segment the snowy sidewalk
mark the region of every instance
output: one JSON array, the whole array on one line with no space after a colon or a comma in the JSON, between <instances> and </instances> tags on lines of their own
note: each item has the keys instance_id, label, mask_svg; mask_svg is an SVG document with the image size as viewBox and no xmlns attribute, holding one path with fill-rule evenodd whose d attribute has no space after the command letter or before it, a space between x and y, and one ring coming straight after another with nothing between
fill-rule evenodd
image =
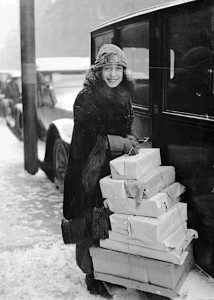
<instances>
[{"instance_id":1,"label":"snowy sidewalk","mask_svg":"<svg viewBox=\"0 0 214 300\"><path fill-rule=\"evenodd\" d=\"M84 299L87 294L85 290L83 277L75 265L74 260L74 246L67 247L62 243L60 228L62 201L62 195L57 191L52 183L47 180L43 172L39 171L34 177L23 170L23 143L16 139L1 120L0 127L0 137L1 141L0 154L0 250L0 299L5 300L24 299L28 300L39 299L74 299L78 295Z\"/></svg>"},{"instance_id":2,"label":"snowy sidewalk","mask_svg":"<svg viewBox=\"0 0 214 300\"><path fill-rule=\"evenodd\" d=\"M0 117L0 138L1 142L0 153L0 266L0 300L12 300L16 299L29 300L79 299L83 300L88 299L102 299L91 295L87 292L84 280L84 275L75 264L75 246L71 245L64 245L61 237L62 199L62 195L40 170L36 175L31 175L24 171L23 154L23 143L18 140L5 125L3 119ZM131 290L129 291L117 289L115 299L140 299L137 293Z\"/></svg>"},{"instance_id":3,"label":"snowy sidewalk","mask_svg":"<svg viewBox=\"0 0 214 300\"><path fill-rule=\"evenodd\" d=\"M42 171L33 176L24 171L23 154L23 143L16 139L4 123L3 119L0 118L0 138L1 142L0 153L0 266L0 300L55 300L74 299L78 300L93 299L102 299L91 295L87 292L84 280L84 275L77 267L75 261L75 247L72 245L64 245L61 236L61 231L60 226L62 215L62 195L46 177ZM193 270L182 288L182 296L186 295L185 299L197 300L198 299L203 300L214 299L214 284L209 282L207 278L195 270ZM127 300L148 299L147 296L134 290L117 289L112 290L115 299L120 300Z\"/></svg>"}]
</instances>

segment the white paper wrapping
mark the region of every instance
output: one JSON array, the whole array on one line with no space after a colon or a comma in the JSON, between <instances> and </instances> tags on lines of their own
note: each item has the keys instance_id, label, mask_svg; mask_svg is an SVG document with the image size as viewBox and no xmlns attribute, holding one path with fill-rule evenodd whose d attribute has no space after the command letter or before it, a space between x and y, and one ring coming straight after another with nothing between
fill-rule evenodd
<instances>
[{"instance_id":1,"label":"white paper wrapping","mask_svg":"<svg viewBox=\"0 0 214 300\"><path fill-rule=\"evenodd\" d=\"M118 251L135 255L139 255L145 257L159 260L181 265L183 264L188 254L188 251L186 251L187 246L190 244L193 239L193 238L197 237L197 232L191 229L187 230L186 235L179 242L176 248L168 251L168 252L161 251L144 247L135 245L128 243L124 243L119 241L109 240L111 239L100 240L100 246L107 249Z\"/></svg>"},{"instance_id":2,"label":"white paper wrapping","mask_svg":"<svg viewBox=\"0 0 214 300\"><path fill-rule=\"evenodd\" d=\"M139 179L137 180L125 180L125 187L127 194L128 197L135 198L143 198L147 199L153 196L160 191L175 181L175 168L171 166L160 166L145 175Z\"/></svg>"},{"instance_id":3,"label":"white paper wrapping","mask_svg":"<svg viewBox=\"0 0 214 300\"><path fill-rule=\"evenodd\" d=\"M113 179L110 175L100 179L100 181L99 182L102 195L103 198L113 198L118 199L118 198L122 199L126 199L127 197L126 191L125 188L125 180Z\"/></svg>"},{"instance_id":4,"label":"white paper wrapping","mask_svg":"<svg viewBox=\"0 0 214 300\"><path fill-rule=\"evenodd\" d=\"M175 181L175 171L174 167L170 166L160 166L143 176L137 180L125 180L121 179L119 180L113 179L110 175L105 177L100 180L100 186L103 198L124 198L122 199L131 198L135 198L139 200L143 198L147 199L150 198Z\"/></svg>"},{"instance_id":5,"label":"white paper wrapping","mask_svg":"<svg viewBox=\"0 0 214 300\"><path fill-rule=\"evenodd\" d=\"M144 282L153 285L154 289L156 285L156 292L159 292L159 287L163 287L171 290L173 289L178 290L179 282L182 277L187 275L194 264L194 260L192 248L192 243L188 246L187 251L189 252L187 257L182 265L178 265L176 264L145 257L124 253L120 251L116 251L103 248L99 247L91 247L90 252L93 262L94 271L96 275L101 274L107 274L115 276L122 279L125 278L129 279L130 287L132 287L132 280L136 281L135 288L141 283ZM98 279L105 280L105 277L97 277Z\"/></svg>"},{"instance_id":6,"label":"white paper wrapping","mask_svg":"<svg viewBox=\"0 0 214 300\"><path fill-rule=\"evenodd\" d=\"M154 196L146 200L142 199L137 206L136 199L130 198L123 198L122 196L117 198L109 198L105 200L105 203L112 212L117 213L134 215L143 216L153 217L157 217L161 215L167 211L174 205L180 201L180 195L185 191L185 187L179 183L175 182ZM114 191L116 192L112 191L113 194L117 194L117 190Z\"/></svg>"},{"instance_id":7,"label":"white paper wrapping","mask_svg":"<svg viewBox=\"0 0 214 300\"><path fill-rule=\"evenodd\" d=\"M159 148L146 148L142 149L143 148L139 149L139 153L133 156L123 155L111 161L110 160L110 164L111 174L113 179L138 179L143 176L157 167L161 165L160 150Z\"/></svg>"},{"instance_id":8,"label":"white paper wrapping","mask_svg":"<svg viewBox=\"0 0 214 300\"><path fill-rule=\"evenodd\" d=\"M128 233L131 238L140 240L144 242L148 242L148 243L161 241L165 239L168 235L174 231L179 227L185 222L187 221L187 203L177 203L165 213L160 216L156 218L129 215L113 213L110 217L111 227L112 231L124 234Z\"/></svg>"},{"instance_id":9,"label":"white paper wrapping","mask_svg":"<svg viewBox=\"0 0 214 300\"><path fill-rule=\"evenodd\" d=\"M161 241L153 243L144 242L136 239L131 238L128 234L122 234L114 232L110 230L109 233L109 239L111 240L120 242L134 245L153 249L167 252L176 248L180 241L186 236L187 232L187 223L185 222L177 229L173 232L165 239Z\"/></svg>"}]
</instances>

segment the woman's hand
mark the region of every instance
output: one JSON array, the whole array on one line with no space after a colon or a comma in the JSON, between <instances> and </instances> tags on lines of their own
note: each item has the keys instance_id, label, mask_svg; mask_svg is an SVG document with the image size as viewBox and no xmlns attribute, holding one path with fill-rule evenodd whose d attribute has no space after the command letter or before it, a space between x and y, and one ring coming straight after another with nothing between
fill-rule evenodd
<instances>
[{"instance_id":1,"label":"woman's hand","mask_svg":"<svg viewBox=\"0 0 214 300\"><path fill-rule=\"evenodd\" d=\"M140 148L139 143L135 140L137 139L134 139L124 138L123 142L124 148L124 152L125 154L134 155L138 153L138 149Z\"/></svg>"},{"instance_id":2,"label":"woman's hand","mask_svg":"<svg viewBox=\"0 0 214 300\"><path fill-rule=\"evenodd\" d=\"M128 139L132 140L137 141L137 140L136 136L135 136L131 134L127 134L126 137Z\"/></svg>"}]
</instances>

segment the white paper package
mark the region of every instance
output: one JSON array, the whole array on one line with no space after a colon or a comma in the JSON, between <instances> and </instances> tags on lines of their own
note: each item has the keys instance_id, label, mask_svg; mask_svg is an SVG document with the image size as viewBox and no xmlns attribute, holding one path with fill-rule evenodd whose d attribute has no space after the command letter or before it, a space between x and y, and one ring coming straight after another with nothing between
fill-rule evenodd
<instances>
[{"instance_id":1,"label":"white paper package","mask_svg":"<svg viewBox=\"0 0 214 300\"><path fill-rule=\"evenodd\" d=\"M165 213L160 216L156 218L147 217L141 216L137 216L121 214L113 213L115 214L110 215L111 229L112 231L124 234L128 233L131 238L141 240L141 241L150 243L153 242L158 242L164 240L168 235L174 231L179 227L185 222L187 221L187 203L177 203Z\"/></svg>"},{"instance_id":2,"label":"white paper package","mask_svg":"<svg viewBox=\"0 0 214 300\"><path fill-rule=\"evenodd\" d=\"M137 255L133 255L125 253L118 251L111 250L99 247L90 247L90 254L93 261L94 271L96 275L100 274L107 274L112 275L118 277L129 279L128 282L130 283L129 287L133 289L132 281L137 281L135 287L136 289L139 283L149 283L154 290L158 293L160 286L171 290L178 290L179 286L179 282L183 276L186 277L185 275L189 273L189 270L194 266L194 260L192 247L192 243L188 246L187 251L189 252L187 257L182 265L178 265L176 264L158 260L144 257ZM105 276L99 276L98 279L105 280Z\"/></svg>"},{"instance_id":3,"label":"white paper package","mask_svg":"<svg viewBox=\"0 0 214 300\"><path fill-rule=\"evenodd\" d=\"M153 217L157 217L169 210L171 207L180 201L180 195L185 191L185 187L179 183L175 182L154 196L148 199L142 199L137 206L137 199L129 198L109 198L105 200L105 203L112 212L117 213L134 215L143 216Z\"/></svg>"},{"instance_id":4,"label":"white paper package","mask_svg":"<svg viewBox=\"0 0 214 300\"><path fill-rule=\"evenodd\" d=\"M146 199L150 198L175 181L175 168L171 166L160 166L143 176L137 180L133 180L113 179L110 175L105 177L100 180L100 186L103 198L122 198L124 199L129 198Z\"/></svg>"},{"instance_id":5,"label":"white paper package","mask_svg":"<svg viewBox=\"0 0 214 300\"><path fill-rule=\"evenodd\" d=\"M138 179L154 169L161 165L160 149L158 148L140 148L138 154L131 156L125 154L111 161L110 162L111 175L113 179Z\"/></svg>"},{"instance_id":6,"label":"white paper package","mask_svg":"<svg viewBox=\"0 0 214 300\"><path fill-rule=\"evenodd\" d=\"M145 175L139 179L137 180L125 180L125 187L128 197L135 198L141 198L146 199L150 198L175 181L175 168L171 166L160 166Z\"/></svg>"},{"instance_id":7,"label":"white paper package","mask_svg":"<svg viewBox=\"0 0 214 300\"><path fill-rule=\"evenodd\" d=\"M120 242L134 245L153 249L167 252L176 248L180 241L181 240L186 236L187 232L187 223L185 222L177 229L169 235L164 240L157 242L150 242L150 243L135 239L131 238L128 233L126 234L122 234L109 230L109 239L111 240Z\"/></svg>"},{"instance_id":8,"label":"white paper package","mask_svg":"<svg viewBox=\"0 0 214 300\"><path fill-rule=\"evenodd\" d=\"M176 248L172 249L167 252L144 247L140 246L113 240L110 239L100 240L100 246L107 249L118 251L135 255L139 255L145 257L155 259L172 263L180 265L183 264L188 254L188 251L186 251L187 246L190 244L193 239L197 237L197 232L194 230L190 229L188 230L187 230L186 234L179 242Z\"/></svg>"}]
</instances>

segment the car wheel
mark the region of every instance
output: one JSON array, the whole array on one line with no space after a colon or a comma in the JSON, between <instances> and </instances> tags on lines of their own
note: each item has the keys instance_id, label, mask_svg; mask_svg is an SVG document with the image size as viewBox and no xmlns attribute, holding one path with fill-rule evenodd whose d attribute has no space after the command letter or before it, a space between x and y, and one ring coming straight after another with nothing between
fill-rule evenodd
<instances>
[{"instance_id":1,"label":"car wheel","mask_svg":"<svg viewBox=\"0 0 214 300\"><path fill-rule=\"evenodd\" d=\"M23 126L22 113L20 111L16 111L15 114L15 127L16 133L21 140L23 140L24 136L23 131Z\"/></svg>"},{"instance_id":2,"label":"car wheel","mask_svg":"<svg viewBox=\"0 0 214 300\"><path fill-rule=\"evenodd\" d=\"M59 138L57 138L54 143L53 156L54 175L54 179L57 189L58 187L60 191L63 192L64 186L64 181L66 169L68 158L68 146Z\"/></svg>"}]
</instances>

